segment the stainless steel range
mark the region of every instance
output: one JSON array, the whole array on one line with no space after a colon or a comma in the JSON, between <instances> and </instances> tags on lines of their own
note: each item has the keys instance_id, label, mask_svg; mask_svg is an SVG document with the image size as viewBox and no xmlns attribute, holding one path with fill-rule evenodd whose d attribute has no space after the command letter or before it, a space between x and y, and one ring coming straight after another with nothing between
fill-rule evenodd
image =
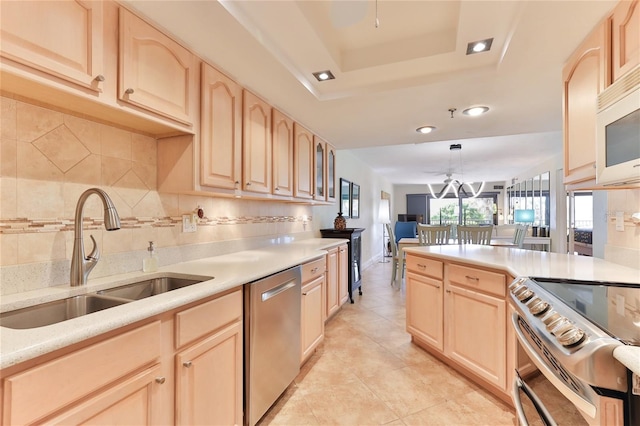
<instances>
[{"instance_id":1,"label":"stainless steel range","mask_svg":"<svg viewBox=\"0 0 640 426\"><path fill-rule=\"evenodd\" d=\"M640 396L632 384L638 382L638 377L613 357L614 348L626 345L640 346L640 284L629 284L520 277L509 286L511 303L515 310L512 319L517 338L528 355L536 366L561 394L574 404L589 424L614 424L640 425ZM513 395L520 423L527 425L530 421L522 408L523 394L530 400L544 424L556 424L541 398L516 374Z\"/></svg>"}]
</instances>

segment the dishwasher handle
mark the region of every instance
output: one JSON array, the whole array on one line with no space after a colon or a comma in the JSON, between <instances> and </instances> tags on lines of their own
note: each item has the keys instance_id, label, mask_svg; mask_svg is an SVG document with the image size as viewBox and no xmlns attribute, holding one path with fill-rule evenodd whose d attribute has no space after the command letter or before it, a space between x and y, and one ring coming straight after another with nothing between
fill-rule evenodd
<instances>
[{"instance_id":1,"label":"dishwasher handle","mask_svg":"<svg viewBox=\"0 0 640 426\"><path fill-rule=\"evenodd\" d=\"M266 291L261 294L261 298L262 302L266 302L268 300L289 289L297 285L297 280L292 280L287 282L286 282Z\"/></svg>"}]
</instances>

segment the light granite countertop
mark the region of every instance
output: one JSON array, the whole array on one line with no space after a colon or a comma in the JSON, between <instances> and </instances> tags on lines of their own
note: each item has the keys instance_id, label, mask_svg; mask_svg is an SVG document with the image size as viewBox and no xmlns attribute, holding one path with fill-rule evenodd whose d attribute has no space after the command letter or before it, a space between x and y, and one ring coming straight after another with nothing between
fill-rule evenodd
<instances>
[{"instance_id":1,"label":"light granite countertop","mask_svg":"<svg viewBox=\"0 0 640 426\"><path fill-rule=\"evenodd\" d=\"M92 280L90 276L87 285L82 287L58 286L17 294L3 296L0 305L0 313L81 294L89 293L167 274L207 279L203 282L162 294L132 302L55 324L36 328L19 330L0 327L0 368L5 368L101 334L231 289L236 288L264 277L323 256L327 250L346 242L345 239L312 238L285 244L281 244L166 266L153 273L136 272L100 278Z\"/></svg>"},{"instance_id":2,"label":"light granite countertop","mask_svg":"<svg viewBox=\"0 0 640 426\"><path fill-rule=\"evenodd\" d=\"M582 256L498 247L471 245L443 245L405 248L406 254L427 254L431 257L505 271L515 277L520 276L614 282L634 284L640 284L640 270L623 266L597 258ZM620 346L614 350L613 354L616 359L636 374L640 376L640 347L632 346Z\"/></svg>"}]
</instances>

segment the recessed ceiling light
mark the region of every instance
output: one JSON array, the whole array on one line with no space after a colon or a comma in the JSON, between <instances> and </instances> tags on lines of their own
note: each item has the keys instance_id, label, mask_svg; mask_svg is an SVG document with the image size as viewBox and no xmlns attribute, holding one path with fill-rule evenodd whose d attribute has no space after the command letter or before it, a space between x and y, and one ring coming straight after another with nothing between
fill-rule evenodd
<instances>
[{"instance_id":1,"label":"recessed ceiling light","mask_svg":"<svg viewBox=\"0 0 640 426\"><path fill-rule=\"evenodd\" d=\"M466 109L463 112L464 115L472 116L476 116L481 115L489 111L489 107L483 106L476 106L478 107L474 107Z\"/></svg>"},{"instance_id":2,"label":"recessed ceiling light","mask_svg":"<svg viewBox=\"0 0 640 426\"><path fill-rule=\"evenodd\" d=\"M493 41L493 37L488 39L481 40L468 43L466 54L468 55L488 51L490 50Z\"/></svg>"},{"instance_id":3,"label":"recessed ceiling light","mask_svg":"<svg viewBox=\"0 0 640 426\"><path fill-rule=\"evenodd\" d=\"M319 81L323 81L335 79L334 75L332 74L330 70L324 70L326 71L322 71L313 73L314 77Z\"/></svg>"},{"instance_id":4,"label":"recessed ceiling light","mask_svg":"<svg viewBox=\"0 0 640 426\"><path fill-rule=\"evenodd\" d=\"M416 129L416 132L423 134L427 134L430 133L436 129L435 127L431 126L423 126Z\"/></svg>"}]
</instances>

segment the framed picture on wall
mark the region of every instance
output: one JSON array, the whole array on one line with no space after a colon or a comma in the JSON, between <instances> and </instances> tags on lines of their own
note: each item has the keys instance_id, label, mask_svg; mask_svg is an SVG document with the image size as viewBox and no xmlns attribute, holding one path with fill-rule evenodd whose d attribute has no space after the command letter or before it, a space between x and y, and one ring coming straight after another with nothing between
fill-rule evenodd
<instances>
[{"instance_id":1,"label":"framed picture on wall","mask_svg":"<svg viewBox=\"0 0 640 426\"><path fill-rule=\"evenodd\" d=\"M343 217L348 218L350 217L351 183L347 180L340 177L340 211Z\"/></svg>"},{"instance_id":2,"label":"framed picture on wall","mask_svg":"<svg viewBox=\"0 0 640 426\"><path fill-rule=\"evenodd\" d=\"M351 183L351 187L350 210L350 218L359 218L359 212L360 208L359 204L360 192L360 185L353 183Z\"/></svg>"}]
</instances>

